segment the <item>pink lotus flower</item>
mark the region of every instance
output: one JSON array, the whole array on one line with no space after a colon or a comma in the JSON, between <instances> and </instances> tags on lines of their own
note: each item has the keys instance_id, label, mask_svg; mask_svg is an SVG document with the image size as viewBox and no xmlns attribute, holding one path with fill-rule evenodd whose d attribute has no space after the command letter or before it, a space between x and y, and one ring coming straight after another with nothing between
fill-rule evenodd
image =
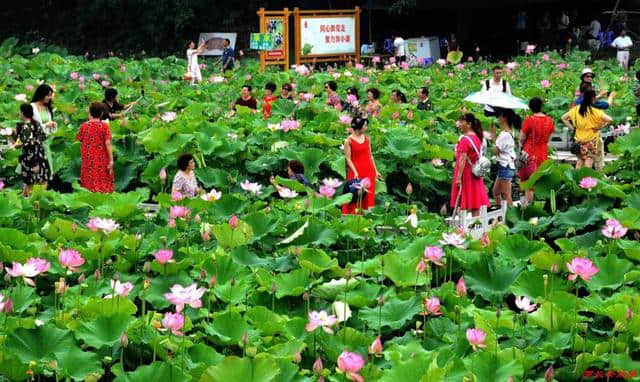
<instances>
[{"instance_id":1,"label":"pink lotus flower","mask_svg":"<svg viewBox=\"0 0 640 382\"><path fill-rule=\"evenodd\" d=\"M70 73L70 78L73 80L77 80L79 76L79 75L76 71Z\"/></svg>"},{"instance_id":2,"label":"pink lotus flower","mask_svg":"<svg viewBox=\"0 0 640 382\"><path fill-rule=\"evenodd\" d=\"M488 75L488 71L485 69L484 69L479 73L482 73L480 74L484 76Z\"/></svg>"},{"instance_id":3,"label":"pink lotus flower","mask_svg":"<svg viewBox=\"0 0 640 382\"><path fill-rule=\"evenodd\" d=\"M303 65L297 65L295 68L295 70L299 75L304 76L308 76L310 73L310 71L307 66Z\"/></svg>"},{"instance_id":4,"label":"pink lotus flower","mask_svg":"<svg viewBox=\"0 0 640 382\"><path fill-rule=\"evenodd\" d=\"M444 164L442 160L438 158L435 158L431 160L432 165L436 167L440 167Z\"/></svg>"},{"instance_id":5,"label":"pink lotus flower","mask_svg":"<svg viewBox=\"0 0 640 382\"><path fill-rule=\"evenodd\" d=\"M597 183L598 183L597 179L596 179L592 177L584 177L586 178L582 178L579 184L580 187L587 190L591 191L592 188L596 187Z\"/></svg>"},{"instance_id":6,"label":"pink lotus flower","mask_svg":"<svg viewBox=\"0 0 640 382\"><path fill-rule=\"evenodd\" d=\"M201 233L202 240L206 242L210 240L210 235L208 231L205 231Z\"/></svg>"},{"instance_id":7,"label":"pink lotus flower","mask_svg":"<svg viewBox=\"0 0 640 382\"><path fill-rule=\"evenodd\" d=\"M448 75L449 78L453 78L454 77L454 73L453 72L449 72Z\"/></svg>"},{"instance_id":8,"label":"pink lotus flower","mask_svg":"<svg viewBox=\"0 0 640 382\"><path fill-rule=\"evenodd\" d=\"M479 329L470 329L472 328L466 330L466 336L468 340L474 351L477 351L477 348L485 348L486 346L485 344L486 334L483 330Z\"/></svg>"},{"instance_id":9,"label":"pink lotus flower","mask_svg":"<svg viewBox=\"0 0 640 382\"><path fill-rule=\"evenodd\" d=\"M261 193L261 187L263 186L257 183L252 183L247 180L246 180L240 184L241 188L246 191L253 193L255 195L260 195Z\"/></svg>"},{"instance_id":10,"label":"pink lotus flower","mask_svg":"<svg viewBox=\"0 0 640 382\"><path fill-rule=\"evenodd\" d=\"M392 66L387 64L385 65L384 66L384 70L386 71L391 70Z\"/></svg>"},{"instance_id":11,"label":"pink lotus flower","mask_svg":"<svg viewBox=\"0 0 640 382\"><path fill-rule=\"evenodd\" d=\"M372 63L380 63L381 61L381 57L379 56L374 56L372 59Z\"/></svg>"},{"instance_id":12,"label":"pink lotus flower","mask_svg":"<svg viewBox=\"0 0 640 382\"><path fill-rule=\"evenodd\" d=\"M177 113L172 111L170 111L162 114L161 119L165 122L170 122L175 120L177 116Z\"/></svg>"},{"instance_id":13,"label":"pink lotus flower","mask_svg":"<svg viewBox=\"0 0 640 382\"><path fill-rule=\"evenodd\" d=\"M328 198L332 198L334 195L336 191L335 189L329 186L325 185L321 185L319 189L319 191L320 195L321 195Z\"/></svg>"},{"instance_id":14,"label":"pink lotus flower","mask_svg":"<svg viewBox=\"0 0 640 382\"><path fill-rule=\"evenodd\" d=\"M78 86L78 88L82 90L86 88L84 87L86 87L84 83L80 83Z\"/></svg>"},{"instance_id":15,"label":"pink lotus flower","mask_svg":"<svg viewBox=\"0 0 640 382\"><path fill-rule=\"evenodd\" d=\"M120 227L113 219L101 218L97 217L91 219L87 224L87 226L90 230L95 232L99 230L106 234L108 234L112 232Z\"/></svg>"},{"instance_id":16,"label":"pink lotus flower","mask_svg":"<svg viewBox=\"0 0 640 382\"><path fill-rule=\"evenodd\" d=\"M0 180L0 190L4 189L5 185L5 184L3 180Z\"/></svg>"},{"instance_id":17,"label":"pink lotus flower","mask_svg":"<svg viewBox=\"0 0 640 382\"><path fill-rule=\"evenodd\" d=\"M515 297L515 304L520 310L528 312L532 312L536 310L537 309L537 305L536 304L532 304L529 298L525 296Z\"/></svg>"},{"instance_id":18,"label":"pink lotus flower","mask_svg":"<svg viewBox=\"0 0 640 382\"><path fill-rule=\"evenodd\" d=\"M401 68L404 70L408 70L410 67L408 62L406 61L404 61L403 63L402 61Z\"/></svg>"},{"instance_id":19,"label":"pink lotus flower","mask_svg":"<svg viewBox=\"0 0 640 382\"><path fill-rule=\"evenodd\" d=\"M542 80L540 83L543 88L549 88L551 86L551 82L550 81L545 79L546 80Z\"/></svg>"},{"instance_id":20,"label":"pink lotus flower","mask_svg":"<svg viewBox=\"0 0 640 382\"><path fill-rule=\"evenodd\" d=\"M172 218L170 218L168 222L168 227L171 228L175 228L176 226L176 220Z\"/></svg>"},{"instance_id":21,"label":"pink lotus flower","mask_svg":"<svg viewBox=\"0 0 640 382\"><path fill-rule=\"evenodd\" d=\"M456 68L460 71L465 68L464 64L460 63L456 65Z\"/></svg>"},{"instance_id":22,"label":"pink lotus flower","mask_svg":"<svg viewBox=\"0 0 640 382\"><path fill-rule=\"evenodd\" d=\"M536 46L534 45L527 45L527 46L525 50L525 54L529 55L530 54L534 53Z\"/></svg>"},{"instance_id":23,"label":"pink lotus flower","mask_svg":"<svg viewBox=\"0 0 640 382\"><path fill-rule=\"evenodd\" d=\"M176 311L181 313L186 304L194 308L200 308L202 305L201 298L205 292L205 288L197 288L197 284L195 283L185 288L178 284L173 285L170 290L172 292L163 294L172 304L176 305Z\"/></svg>"},{"instance_id":24,"label":"pink lotus flower","mask_svg":"<svg viewBox=\"0 0 640 382\"><path fill-rule=\"evenodd\" d=\"M606 223L603 227L601 231L604 236L611 239L618 239L623 237L627 234L628 229L621 224L618 220L614 219L607 219Z\"/></svg>"},{"instance_id":25,"label":"pink lotus flower","mask_svg":"<svg viewBox=\"0 0 640 382\"><path fill-rule=\"evenodd\" d=\"M95 73L94 72L92 76L94 80L99 80L101 76L99 75L101 74Z\"/></svg>"},{"instance_id":26,"label":"pink lotus flower","mask_svg":"<svg viewBox=\"0 0 640 382\"><path fill-rule=\"evenodd\" d=\"M65 294L69 288L69 287L66 283L66 282L65 278L60 278L59 281L54 283L54 293L57 294Z\"/></svg>"},{"instance_id":27,"label":"pink lotus flower","mask_svg":"<svg viewBox=\"0 0 640 382\"><path fill-rule=\"evenodd\" d=\"M369 354L372 354L377 356L381 355L384 349L381 341L381 337L379 336L378 336L369 347L368 350Z\"/></svg>"},{"instance_id":28,"label":"pink lotus flower","mask_svg":"<svg viewBox=\"0 0 640 382\"><path fill-rule=\"evenodd\" d=\"M118 280L112 280L111 279L110 284L111 287L114 292L114 294L110 294L104 297L108 299L115 297L113 296L115 295L120 297L124 297L128 296L131 291L134 287L133 283L128 282L122 283Z\"/></svg>"},{"instance_id":29,"label":"pink lotus flower","mask_svg":"<svg viewBox=\"0 0 640 382\"><path fill-rule=\"evenodd\" d=\"M362 179L361 178L360 182L354 183L353 186L356 190L363 190L366 192L370 186L371 184L371 182L369 178L367 177Z\"/></svg>"},{"instance_id":30,"label":"pink lotus flower","mask_svg":"<svg viewBox=\"0 0 640 382\"><path fill-rule=\"evenodd\" d=\"M285 119L287 120L282 121L280 125L281 125L281 128L285 133L291 130L297 130L301 127L300 126L299 122L296 120Z\"/></svg>"},{"instance_id":31,"label":"pink lotus flower","mask_svg":"<svg viewBox=\"0 0 640 382\"><path fill-rule=\"evenodd\" d=\"M0 294L0 312L1 312L6 314L12 311L13 307L13 303L11 299L6 296Z\"/></svg>"},{"instance_id":32,"label":"pink lotus flower","mask_svg":"<svg viewBox=\"0 0 640 382\"><path fill-rule=\"evenodd\" d=\"M557 65L557 68L561 70L564 70L568 68L568 64L564 63L561 63Z\"/></svg>"},{"instance_id":33,"label":"pink lotus flower","mask_svg":"<svg viewBox=\"0 0 640 382\"><path fill-rule=\"evenodd\" d=\"M471 56L468 56L467 61L468 62L473 62L474 60L475 59Z\"/></svg>"},{"instance_id":34,"label":"pink lotus flower","mask_svg":"<svg viewBox=\"0 0 640 382\"><path fill-rule=\"evenodd\" d=\"M323 311L310 311L308 315L308 319L309 321L305 327L307 332L313 332L316 328L321 327L325 332L329 334L333 334L333 330L330 328L336 323L338 319L335 315L328 315L327 311L321 310Z\"/></svg>"},{"instance_id":35,"label":"pink lotus flower","mask_svg":"<svg viewBox=\"0 0 640 382\"><path fill-rule=\"evenodd\" d=\"M462 249L466 248L465 241L464 237L457 233L444 233L442 234L443 240L438 241L443 245L449 245Z\"/></svg>"},{"instance_id":36,"label":"pink lotus flower","mask_svg":"<svg viewBox=\"0 0 640 382\"><path fill-rule=\"evenodd\" d=\"M370 81L369 77L360 77L359 82L363 84L366 84L370 82Z\"/></svg>"},{"instance_id":37,"label":"pink lotus flower","mask_svg":"<svg viewBox=\"0 0 640 382\"><path fill-rule=\"evenodd\" d=\"M431 297L433 298L426 299L423 303L424 307L424 311L423 315L429 315L431 314L437 316L443 314L440 312L441 304L440 306L440 301L438 297Z\"/></svg>"},{"instance_id":38,"label":"pink lotus flower","mask_svg":"<svg viewBox=\"0 0 640 382\"><path fill-rule=\"evenodd\" d=\"M173 251L170 249L162 249L157 251L154 255L155 260L160 264L165 264L169 262L174 262L172 261L173 255Z\"/></svg>"},{"instance_id":39,"label":"pink lotus flower","mask_svg":"<svg viewBox=\"0 0 640 382\"><path fill-rule=\"evenodd\" d=\"M85 77L83 76L81 76L78 78L79 82L83 82L85 81Z\"/></svg>"},{"instance_id":40,"label":"pink lotus flower","mask_svg":"<svg viewBox=\"0 0 640 382\"><path fill-rule=\"evenodd\" d=\"M59 256L58 258L60 263L63 267L75 272L78 269L76 268L81 266L85 263L85 259L81 255L80 253L72 249L67 250L60 250Z\"/></svg>"},{"instance_id":41,"label":"pink lotus flower","mask_svg":"<svg viewBox=\"0 0 640 382\"><path fill-rule=\"evenodd\" d=\"M34 89L33 85L29 85L31 84L27 85L26 85L25 89L30 92L31 91L35 90Z\"/></svg>"},{"instance_id":42,"label":"pink lotus flower","mask_svg":"<svg viewBox=\"0 0 640 382\"><path fill-rule=\"evenodd\" d=\"M337 79L341 77L341 75L342 74L336 72L332 73L332 77L335 79Z\"/></svg>"},{"instance_id":43,"label":"pink lotus flower","mask_svg":"<svg viewBox=\"0 0 640 382\"><path fill-rule=\"evenodd\" d=\"M546 54L543 54L542 59L545 61L549 61L549 57L550 58L548 54L544 53Z\"/></svg>"},{"instance_id":44,"label":"pink lotus flower","mask_svg":"<svg viewBox=\"0 0 640 382\"><path fill-rule=\"evenodd\" d=\"M102 80L104 81L101 81L101 85L106 88L108 88L110 86L110 82L106 80Z\"/></svg>"},{"instance_id":45,"label":"pink lotus flower","mask_svg":"<svg viewBox=\"0 0 640 382\"><path fill-rule=\"evenodd\" d=\"M190 209L184 206L171 206L169 215L171 219L184 218L186 218L189 214L190 216L191 211Z\"/></svg>"},{"instance_id":46,"label":"pink lotus flower","mask_svg":"<svg viewBox=\"0 0 640 382\"><path fill-rule=\"evenodd\" d=\"M579 276L585 281L589 281L593 276L599 272L599 269L595 266L593 264L591 260L584 258L578 257L573 259L571 263L567 263L567 268L572 274L568 276L568 279L575 282Z\"/></svg>"},{"instance_id":47,"label":"pink lotus flower","mask_svg":"<svg viewBox=\"0 0 640 382\"><path fill-rule=\"evenodd\" d=\"M346 99L349 104L353 104L353 103L358 101L357 97L353 94L348 94L346 98Z\"/></svg>"},{"instance_id":48,"label":"pink lotus flower","mask_svg":"<svg viewBox=\"0 0 640 382\"><path fill-rule=\"evenodd\" d=\"M312 98L313 100L314 95L310 93L300 93L300 97L303 101L307 102L311 101Z\"/></svg>"},{"instance_id":49,"label":"pink lotus flower","mask_svg":"<svg viewBox=\"0 0 640 382\"><path fill-rule=\"evenodd\" d=\"M357 373L363 368L365 362L363 358L360 354L344 351L340 355L337 360L337 371L346 375L347 379L358 382L363 382L364 380L362 376Z\"/></svg>"},{"instance_id":50,"label":"pink lotus flower","mask_svg":"<svg viewBox=\"0 0 640 382\"><path fill-rule=\"evenodd\" d=\"M173 335L178 336L183 336L183 332L180 332L184 325L184 316L180 313L176 313L166 312L163 319L162 324L165 329L170 330Z\"/></svg>"},{"instance_id":51,"label":"pink lotus flower","mask_svg":"<svg viewBox=\"0 0 640 382\"><path fill-rule=\"evenodd\" d=\"M238 219L237 215L233 214L229 220L228 222L229 226L233 229L237 228L238 224Z\"/></svg>"},{"instance_id":52,"label":"pink lotus flower","mask_svg":"<svg viewBox=\"0 0 640 382\"><path fill-rule=\"evenodd\" d=\"M516 62L510 62L506 64L506 68L510 70L514 70L518 68L519 66L520 65Z\"/></svg>"},{"instance_id":53,"label":"pink lotus flower","mask_svg":"<svg viewBox=\"0 0 640 382\"><path fill-rule=\"evenodd\" d=\"M339 120L340 123L346 125L351 125L352 119L350 116L346 115L340 115Z\"/></svg>"},{"instance_id":54,"label":"pink lotus flower","mask_svg":"<svg viewBox=\"0 0 640 382\"><path fill-rule=\"evenodd\" d=\"M460 296L464 296L467 294L467 290L465 281L463 276L461 276L456 284L456 293Z\"/></svg>"},{"instance_id":55,"label":"pink lotus flower","mask_svg":"<svg viewBox=\"0 0 640 382\"><path fill-rule=\"evenodd\" d=\"M435 246L429 246L425 248L424 253L424 257L430 261L439 266L444 266L444 264L440 261L444 254L443 250L439 247Z\"/></svg>"},{"instance_id":56,"label":"pink lotus flower","mask_svg":"<svg viewBox=\"0 0 640 382\"><path fill-rule=\"evenodd\" d=\"M422 257L416 266L416 272L420 273L424 273L426 270L426 264L423 258Z\"/></svg>"},{"instance_id":57,"label":"pink lotus flower","mask_svg":"<svg viewBox=\"0 0 640 382\"><path fill-rule=\"evenodd\" d=\"M15 278L18 277L22 277L25 283L32 286L35 286L35 284L31 278L32 278L42 273L47 272L50 268L50 263L44 259L36 258L29 258L25 264L23 265L19 263L15 262L12 263L12 268L5 268L8 275Z\"/></svg>"},{"instance_id":58,"label":"pink lotus flower","mask_svg":"<svg viewBox=\"0 0 640 382\"><path fill-rule=\"evenodd\" d=\"M182 200L184 197L179 191L175 190L171 192L171 201L176 202Z\"/></svg>"},{"instance_id":59,"label":"pink lotus flower","mask_svg":"<svg viewBox=\"0 0 640 382\"><path fill-rule=\"evenodd\" d=\"M337 188L341 186L342 184L342 182L337 179L333 178L326 178L322 180L323 184L324 185L333 188Z\"/></svg>"},{"instance_id":60,"label":"pink lotus flower","mask_svg":"<svg viewBox=\"0 0 640 382\"><path fill-rule=\"evenodd\" d=\"M446 60L441 58L442 59L439 59L435 62L441 66L445 66L446 64Z\"/></svg>"},{"instance_id":61,"label":"pink lotus flower","mask_svg":"<svg viewBox=\"0 0 640 382\"><path fill-rule=\"evenodd\" d=\"M125 65L121 65L119 68L119 69L121 72L125 72L127 68L126 67Z\"/></svg>"},{"instance_id":62,"label":"pink lotus flower","mask_svg":"<svg viewBox=\"0 0 640 382\"><path fill-rule=\"evenodd\" d=\"M283 198L287 199L288 198L294 198L298 196L298 193L290 189L285 187L281 187L278 191L279 195Z\"/></svg>"},{"instance_id":63,"label":"pink lotus flower","mask_svg":"<svg viewBox=\"0 0 640 382\"><path fill-rule=\"evenodd\" d=\"M392 64L396 63L396 58L392 56L392 57L389 58L389 63Z\"/></svg>"},{"instance_id":64,"label":"pink lotus flower","mask_svg":"<svg viewBox=\"0 0 640 382\"><path fill-rule=\"evenodd\" d=\"M312 367L313 372L314 374L318 374L322 372L324 368L321 358L318 357L314 363Z\"/></svg>"},{"instance_id":65,"label":"pink lotus flower","mask_svg":"<svg viewBox=\"0 0 640 382\"><path fill-rule=\"evenodd\" d=\"M159 175L159 177L162 183L164 183L166 181L167 177L167 172L165 168L164 167L160 170Z\"/></svg>"},{"instance_id":66,"label":"pink lotus flower","mask_svg":"<svg viewBox=\"0 0 640 382\"><path fill-rule=\"evenodd\" d=\"M358 63L356 64L355 65L355 69L358 70L364 70L364 65L359 63Z\"/></svg>"}]
</instances>

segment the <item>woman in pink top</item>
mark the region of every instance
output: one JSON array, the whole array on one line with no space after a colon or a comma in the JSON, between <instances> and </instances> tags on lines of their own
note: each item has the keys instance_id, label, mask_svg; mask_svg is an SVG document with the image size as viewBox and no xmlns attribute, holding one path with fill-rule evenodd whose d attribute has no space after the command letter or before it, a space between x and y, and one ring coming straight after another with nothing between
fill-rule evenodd
<instances>
[{"instance_id":1,"label":"woman in pink top","mask_svg":"<svg viewBox=\"0 0 640 382\"><path fill-rule=\"evenodd\" d=\"M480 207L483 206L489 206L489 198L484 183L483 178L475 176L472 172L472 165L478 160L482 147L483 132L480 121L471 113L467 113L460 117L458 125L463 134L459 139L455 151L455 159L456 161L454 170L450 203L451 207L455 208L459 193L460 195L459 206L462 215L467 210L471 210L472 216L478 216Z\"/></svg>"}]
</instances>

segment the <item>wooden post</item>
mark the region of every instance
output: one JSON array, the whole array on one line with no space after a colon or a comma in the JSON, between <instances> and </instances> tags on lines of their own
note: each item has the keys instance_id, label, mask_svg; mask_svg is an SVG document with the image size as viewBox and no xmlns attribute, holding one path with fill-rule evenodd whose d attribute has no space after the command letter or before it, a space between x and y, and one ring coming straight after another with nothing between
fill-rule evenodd
<instances>
[{"instance_id":1,"label":"wooden post","mask_svg":"<svg viewBox=\"0 0 640 382\"><path fill-rule=\"evenodd\" d=\"M284 55L283 70L287 70L289 66L290 53L289 38L289 19L291 13L288 8L284 8L283 17L283 51Z\"/></svg>"},{"instance_id":2,"label":"wooden post","mask_svg":"<svg viewBox=\"0 0 640 382\"><path fill-rule=\"evenodd\" d=\"M361 45L360 40L360 16L361 10L359 6L356 6L355 9L355 61L356 63L360 63L360 55L361 51L360 49Z\"/></svg>"},{"instance_id":3,"label":"wooden post","mask_svg":"<svg viewBox=\"0 0 640 382\"><path fill-rule=\"evenodd\" d=\"M301 37L300 24L300 11L298 7L294 7L294 26L295 30L294 47L294 54L295 64L298 65L300 64L301 49L300 42Z\"/></svg>"},{"instance_id":4,"label":"wooden post","mask_svg":"<svg viewBox=\"0 0 640 382\"><path fill-rule=\"evenodd\" d=\"M258 14L260 18L259 23L259 32L265 34L266 30L265 9L261 7L257 13ZM266 61L265 63L266 58L266 54L264 51L260 51L260 72L264 72L266 65Z\"/></svg>"}]
</instances>

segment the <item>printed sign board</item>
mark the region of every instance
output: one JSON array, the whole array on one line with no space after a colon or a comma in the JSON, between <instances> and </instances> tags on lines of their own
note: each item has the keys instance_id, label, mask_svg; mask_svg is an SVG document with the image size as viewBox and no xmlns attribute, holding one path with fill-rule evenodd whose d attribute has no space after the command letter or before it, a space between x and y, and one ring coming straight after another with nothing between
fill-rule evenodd
<instances>
[{"instance_id":1,"label":"printed sign board","mask_svg":"<svg viewBox=\"0 0 640 382\"><path fill-rule=\"evenodd\" d=\"M356 54L356 22L354 16L334 17L322 17L312 16L308 17L302 16L300 20L300 45L303 51L303 56L325 55L338 54Z\"/></svg>"},{"instance_id":2,"label":"printed sign board","mask_svg":"<svg viewBox=\"0 0 640 382\"><path fill-rule=\"evenodd\" d=\"M274 45L273 40L273 36L268 33L251 33L250 40L250 49L257 50L272 50Z\"/></svg>"},{"instance_id":3,"label":"printed sign board","mask_svg":"<svg viewBox=\"0 0 640 382\"><path fill-rule=\"evenodd\" d=\"M203 40L206 45L206 49L203 55L216 56L221 56L224 48L223 43L225 39L230 39L230 46L235 50L236 41L237 35L236 33L200 33L199 41L198 46Z\"/></svg>"},{"instance_id":4,"label":"printed sign board","mask_svg":"<svg viewBox=\"0 0 640 382\"><path fill-rule=\"evenodd\" d=\"M266 17L266 32L272 36L273 46L267 53L268 58L275 58L284 57L284 47L285 37L284 18L282 17Z\"/></svg>"}]
</instances>

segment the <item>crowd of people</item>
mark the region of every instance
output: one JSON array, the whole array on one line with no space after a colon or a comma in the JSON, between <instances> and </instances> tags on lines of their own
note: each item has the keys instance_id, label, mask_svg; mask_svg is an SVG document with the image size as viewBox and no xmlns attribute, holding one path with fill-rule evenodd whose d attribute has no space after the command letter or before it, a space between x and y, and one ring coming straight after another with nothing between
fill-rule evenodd
<instances>
[{"instance_id":1,"label":"crowd of people","mask_svg":"<svg viewBox=\"0 0 640 382\"><path fill-rule=\"evenodd\" d=\"M485 134L479 118L463 109L457 125L461 133L455 148L450 206L455 210L468 211L475 217L482 206L490 206L489 194L484 184L485 175L476 173L474 166L488 155L490 143L497 167L491 194L495 205L500 205L504 200L509 206L513 205L512 186L515 175L524 183L548 157L548 142L555 131L554 120L543 112L543 100L536 97L529 101L530 115L523 121L513 110L489 104L485 106L484 115L493 121ZM375 205L376 182L384 179L376 167L370 138L367 133L369 119L378 117L383 107L380 90L374 87L366 89L366 100L362 100L357 87L348 87L342 97L336 81L327 81L325 85L325 106L349 114L350 134L343 143L346 175L344 193L353 193L353 200L342 207L343 214L359 213ZM92 102L89 108L90 118L78 130L77 139L80 143L82 160L80 175L80 185L91 192L109 193L115 190L114 162L109 121L123 117L138 101L123 105L118 102L116 88L106 88L102 102ZM52 168L47 136L57 128L53 113L54 89L43 83L35 91L31 102L20 105L20 122L17 126L11 140L12 147L22 149L19 161L24 183L24 196L29 195L36 183L46 187L52 178ZM587 167L601 169L604 163L604 147L600 130L613 121L604 111L614 106L616 93L599 90L594 83L595 73L587 67L582 72L572 107L560 118L565 125L575 132L575 143L572 149L577 158L576 168ZM242 87L240 95L231 105L231 115L240 105L257 114L259 106L265 120L271 116L273 102L280 100L307 101L314 96L307 93L297 94L294 82L281 84L279 95L277 84L269 81L264 87L261 103L255 96L252 86L247 84ZM202 192L195 175L196 162L191 154L183 154L177 161L178 170L173 180L172 192L192 198ZM389 95L390 104L414 104L417 110L429 112L434 110L428 87L416 88L416 97L410 102L400 89L393 89ZM481 82L480 90L489 93L494 92L511 93L510 83L502 77L503 67L495 66L491 77ZM288 177L314 188L304 175L304 166L299 161L291 161L288 167ZM203 44L197 50L191 42L190 47L192 58L188 66L195 68L197 54L202 50ZM392 113L392 119L413 119L413 111ZM635 90L637 110L640 114L640 72L637 72L638 85ZM533 189L526 189L523 203L533 202ZM521 131L516 142L515 131Z\"/></svg>"}]
</instances>

